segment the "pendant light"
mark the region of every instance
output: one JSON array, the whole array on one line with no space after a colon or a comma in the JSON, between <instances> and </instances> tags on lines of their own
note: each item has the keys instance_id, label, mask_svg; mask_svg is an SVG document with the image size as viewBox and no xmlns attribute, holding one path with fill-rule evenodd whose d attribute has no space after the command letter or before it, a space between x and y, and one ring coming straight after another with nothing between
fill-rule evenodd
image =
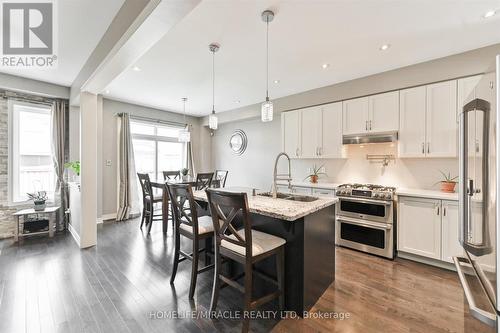
<instances>
[{"instance_id":1,"label":"pendant light","mask_svg":"<svg viewBox=\"0 0 500 333\"><path fill-rule=\"evenodd\" d=\"M269 24L274 18L274 13L270 10L266 10L261 14L262 19L266 24L266 100L262 103L261 108L261 118L262 122L269 122L273 120L273 102L269 98Z\"/></svg>"},{"instance_id":2,"label":"pendant light","mask_svg":"<svg viewBox=\"0 0 500 333\"><path fill-rule=\"evenodd\" d=\"M216 43L212 43L208 46L211 53L212 51L212 80L212 111L210 115L209 116L209 128L213 130L216 130L218 126L218 120L216 115L215 114L215 53L220 49L220 45Z\"/></svg>"},{"instance_id":3,"label":"pendant light","mask_svg":"<svg viewBox=\"0 0 500 333\"><path fill-rule=\"evenodd\" d=\"M187 99L185 96L183 99L182 97L183 104L184 122L186 125L186 127L180 130L179 133L178 138L178 142L182 142L185 143L190 142L190 135L189 126L186 122L186 105Z\"/></svg>"}]
</instances>

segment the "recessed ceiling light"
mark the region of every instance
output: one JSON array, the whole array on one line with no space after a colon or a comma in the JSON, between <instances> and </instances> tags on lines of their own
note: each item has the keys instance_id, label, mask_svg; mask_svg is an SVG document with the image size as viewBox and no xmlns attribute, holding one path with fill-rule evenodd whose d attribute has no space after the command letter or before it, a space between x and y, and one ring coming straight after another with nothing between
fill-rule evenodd
<instances>
[{"instance_id":1,"label":"recessed ceiling light","mask_svg":"<svg viewBox=\"0 0 500 333\"><path fill-rule=\"evenodd\" d=\"M391 45L389 44L385 44L381 46L380 49L380 50L384 51L390 48Z\"/></svg>"},{"instance_id":2,"label":"recessed ceiling light","mask_svg":"<svg viewBox=\"0 0 500 333\"><path fill-rule=\"evenodd\" d=\"M105 90L105 94L109 94L110 92L110 90Z\"/></svg>"},{"instance_id":3,"label":"recessed ceiling light","mask_svg":"<svg viewBox=\"0 0 500 333\"><path fill-rule=\"evenodd\" d=\"M326 68L330 67L330 64L326 63L324 63L323 65L322 63L322 68L324 69L328 69Z\"/></svg>"},{"instance_id":4,"label":"recessed ceiling light","mask_svg":"<svg viewBox=\"0 0 500 333\"><path fill-rule=\"evenodd\" d=\"M236 100L235 103L240 104L242 102L240 100Z\"/></svg>"},{"instance_id":5,"label":"recessed ceiling light","mask_svg":"<svg viewBox=\"0 0 500 333\"><path fill-rule=\"evenodd\" d=\"M135 71L141 71L141 70L138 66L134 66L132 69Z\"/></svg>"},{"instance_id":6,"label":"recessed ceiling light","mask_svg":"<svg viewBox=\"0 0 500 333\"><path fill-rule=\"evenodd\" d=\"M276 84L280 83L280 80L274 80L275 85Z\"/></svg>"},{"instance_id":7,"label":"recessed ceiling light","mask_svg":"<svg viewBox=\"0 0 500 333\"><path fill-rule=\"evenodd\" d=\"M491 10L487 12L483 15L484 18L488 18L493 16L497 13L496 12L495 10Z\"/></svg>"}]
</instances>

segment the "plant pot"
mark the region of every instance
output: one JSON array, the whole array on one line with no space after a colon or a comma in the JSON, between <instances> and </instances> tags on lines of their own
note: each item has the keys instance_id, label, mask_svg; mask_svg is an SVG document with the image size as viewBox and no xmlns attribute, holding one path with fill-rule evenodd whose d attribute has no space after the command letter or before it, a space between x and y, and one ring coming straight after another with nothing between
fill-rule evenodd
<instances>
[{"instance_id":1,"label":"plant pot","mask_svg":"<svg viewBox=\"0 0 500 333\"><path fill-rule=\"evenodd\" d=\"M448 182L444 181L440 183L441 185L441 191L443 192L450 193L454 193L455 191L456 182Z\"/></svg>"},{"instance_id":2,"label":"plant pot","mask_svg":"<svg viewBox=\"0 0 500 333\"><path fill-rule=\"evenodd\" d=\"M313 183L317 183L318 181L318 176L316 175L311 175L310 178L310 182Z\"/></svg>"},{"instance_id":3,"label":"plant pot","mask_svg":"<svg viewBox=\"0 0 500 333\"><path fill-rule=\"evenodd\" d=\"M46 204L45 201L35 201L33 207L35 211L42 211L46 208Z\"/></svg>"}]
</instances>

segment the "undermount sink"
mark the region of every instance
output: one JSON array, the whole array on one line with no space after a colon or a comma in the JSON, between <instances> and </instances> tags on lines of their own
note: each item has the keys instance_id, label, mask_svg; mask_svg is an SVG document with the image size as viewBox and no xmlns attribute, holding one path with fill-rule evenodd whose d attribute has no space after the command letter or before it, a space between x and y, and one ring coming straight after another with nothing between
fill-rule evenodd
<instances>
[{"instance_id":1,"label":"undermount sink","mask_svg":"<svg viewBox=\"0 0 500 333\"><path fill-rule=\"evenodd\" d=\"M318 199L317 197L307 196L298 195L283 193L278 192L277 194L277 198L287 200L302 202L312 202ZM272 193L268 192L264 192L266 193L259 193L258 195L272 198Z\"/></svg>"}]
</instances>

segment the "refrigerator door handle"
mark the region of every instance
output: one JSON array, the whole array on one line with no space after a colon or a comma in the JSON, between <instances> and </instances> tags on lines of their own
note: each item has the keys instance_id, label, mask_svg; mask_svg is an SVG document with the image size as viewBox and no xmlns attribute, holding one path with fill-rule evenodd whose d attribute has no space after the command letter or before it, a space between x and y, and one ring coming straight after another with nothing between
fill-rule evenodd
<instances>
[{"instance_id":1,"label":"refrigerator door handle","mask_svg":"<svg viewBox=\"0 0 500 333\"><path fill-rule=\"evenodd\" d=\"M488 224L489 218L488 214L489 192L489 163L488 159L489 157L490 103L481 99L475 99L464 106L460 116L460 134L459 175L459 190L461 194L459 198L461 210L460 211L460 243L467 251L477 256L479 256L491 253L492 250L489 238ZM468 125L468 112L479 111L484 113L483 124L483 134L482 157L481 161L482 167L482 189L478 190L474 188L474 180L469 178L468 169ZM481 243L471 243L469 235L473 228L470 224L472 215L472 199L474 194L482 192L482 239Z\"/></svg>"},{"instance_id":2,"label":"refrigerator door handle","mask_svg":"<svg viewBox=\"0 0 500 333\"><path fill-rule=\"evenodd\" d=\"M477 306L464 273L462 269L462 263L468 263L468 260L466 258L458 257L453 257L453 259L459 278L461 284L466 298L468 303L470 312L472 316L486 324L492 327L496 327L496 314L491 312L486 311L477 307Z\"/></svg>"}]
</instances>

